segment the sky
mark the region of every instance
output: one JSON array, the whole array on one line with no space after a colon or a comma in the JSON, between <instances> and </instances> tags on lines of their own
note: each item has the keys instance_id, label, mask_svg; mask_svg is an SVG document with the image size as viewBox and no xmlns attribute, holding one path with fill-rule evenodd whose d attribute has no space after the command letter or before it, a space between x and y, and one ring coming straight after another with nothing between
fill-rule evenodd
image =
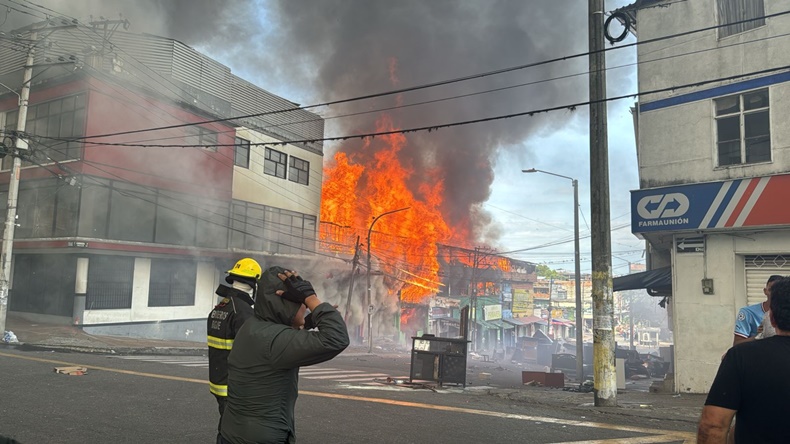
<instances>
[{"instance_id":1,"label":"sky","mask_svg":"<svg viewBox=\"0 0 790 444\"><path fill-rule=\"evenodd\" d=\"M130 32L146 32L175 38L230 67L233 73L296 103L306 105L457 78L587 51L587 2L583 0L399 0L225 0L41 0L35 3L86 21L92 17L117 18L119 13L131 21ZM410 135L408 145L401 154L420 178L438 171L445 184L444 212L449 220L468 220L477 242L490 244L502 253L523 250L506 256L559 268L573 270L573 192L570 180L543 174L522 174L521 169L535 168L579 179L582 272L590 271L590 214L588 108L571 109ZM447 123L539 109L587 101L587 57L368 101L314 109L323 117L463 95L474 95L427 105L396 109L389 114L400 128ZM609 172L613 263L613 274L627 274L628 263L644 263L643 243L630 233L630 190L639 189L633 121L629 110L634 100L611 102L608 107ZM634 47L607 53L607 94L613 96L636 92L636 66L616 67L635 63ZM327 137L374 131L380 113L349 119L327 119ZM325 162L337 151L356 152L361 147L352 143L326 143ZM0 30L12 29L26 17L12 9ZM629 0L608 0L606 11L628 4ZM8 4L24 11L25 0ZM564 240L568 242L544 248L535 247ZM507 90L479 94L499 87Z\"/></svg>"}]
</instances>

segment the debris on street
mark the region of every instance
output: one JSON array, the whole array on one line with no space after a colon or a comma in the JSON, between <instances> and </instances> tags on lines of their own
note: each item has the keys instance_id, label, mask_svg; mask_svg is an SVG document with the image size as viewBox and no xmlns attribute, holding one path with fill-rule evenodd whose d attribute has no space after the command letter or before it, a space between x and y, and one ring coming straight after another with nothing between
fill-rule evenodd
<instances>
[{"instance_id":1,"label":"debris on street","mask_svg":"<svg viewBox=\"0 0 790 444\"><path fill-rule=\"evenodd\" d=\"M66 367L55 367L54 370L55 373L68 375L75 376L79 376L83 375L87 373L87 368L83 367L75 366L70 366Z\"/></svg>"},{"instance_id":2,"label":"debris on street","mask_svg":"<svg viewBox=\"0 0 790 444\"><path fill-rule=\"evenodd\" d=\"M14 331L5 331L2 340L2 342L7 343L17 343L19 342L17 336L12 332Z\"/></svg>"},{"instance_id":3,"label":"debris on street","mask_svg":"<svg viewBox=\"0 0 790 444\"><path fill-rule=\"evenodd\" d=\"M397 379L390 377L385 379L375 378L373 381L381 384L406 387L414 389L427 389L437 393L435 386L425 383L411 382L404 379Z\"/></svg>"}]
</instances>

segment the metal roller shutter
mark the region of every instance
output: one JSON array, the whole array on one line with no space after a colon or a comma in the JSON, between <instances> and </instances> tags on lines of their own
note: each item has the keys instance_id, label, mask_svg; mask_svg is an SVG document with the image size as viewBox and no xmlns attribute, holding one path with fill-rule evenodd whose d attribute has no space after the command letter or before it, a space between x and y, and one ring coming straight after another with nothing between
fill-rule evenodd
<instances>
[{"instance_id":1,"label":"metal roller shutter","mask_svg":"<svg viewBox=\"0 0 790 444\"><path fill-rule=\"evenodd\" d=\"M790 275L790 253L783 255L755 255L745 256L746 285L747 289L747 304L751 305L763 302L765 298L763 291L766 282L770 276L775 274L782 275Z\"/></svg>"}]
</instances>

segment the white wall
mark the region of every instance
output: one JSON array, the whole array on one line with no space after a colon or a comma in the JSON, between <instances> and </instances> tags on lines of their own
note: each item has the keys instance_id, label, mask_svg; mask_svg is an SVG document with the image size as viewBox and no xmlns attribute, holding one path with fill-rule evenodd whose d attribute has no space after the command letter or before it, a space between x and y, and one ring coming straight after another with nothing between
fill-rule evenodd
<instances>
[{"instance_id":1,"label":"white wall","mask_svg":"<svg viewBox=\"0 0 790 444\"><path fill-rule=\"evenodd\" d=\"M675 378L676 390L683 392L702 393L707 392L714 378L722 356L732 345L735 318L739 309L747 304L744 264L744 256L758 254L787 254L790 243L790 233L779 231L758 233L716 234L707 235L705 253L673 253L673 296L670 300L672 304L675 347ZM701 280L706 277L714 280L714 295L702 294Z\"/></svg>"},{"instance_id":2,"label":"white wall","mask_svg":"<svg viewBox=\"0 0 790 444\"><path fill-rule=\"evenodd\" d=\"M790 82L769 86L770 99L772 162L752 165L717 167L716 131L712 98L650 111L643 111L639 113L638 152L641 188L650 188L670 184L716 181L744 177L764 176L788 171L790 163L790 127L786 126L784 117L790 113ZM719 39L715 30L638 46L638 74L640 92L790 65L790 38L783 37L734 46L727 45L784 34L790 27L790 15L769 19L767 25L747 32ZM640 42L677 33L717 25L716 0L696 0L674 3L666 8L650 8L639 11L638 29ZM640 104L746 80L742 79L640 97ZM787 7L779 2L765 1L766 15L783 11ZM715 49L683 57L663 58L710 48Z\"/></svg>"},{"instance_id":3,"label":"white wall","mask_svg":"<svg viewBox=\"0 0 790 444\"><path fill-rule=\"evenodd\" d=\"M219 281L219 274L212 262L197 262L197 278L195 284L195 304L191 306L159 307L148 307L148 295L150 276L151 260L147 258L135 258L134 270L132 304L130 309L92 310L84 310L83 324L94 324L157 321L188 319L197 319L206 317L216 302L214 292Z\"/></svg>"},{"instance_id":4,"label":"white wall","mask_svg":"<svg viewBox=\"0 0 790 444\"><path fill-rule=\"evenodd\" d=\"M265 205L320 217L321 192L323 175L323 156L296 146L288 145L271 147L276 150L309 162L310 168L308 186L269 175L263 173L265 146L250 146L249 169L234 165L233 184L233 198L258 204ZM245 128L239 128L236 135L253 143L280 142L273 138Z\"/></svg>"}]
</instances>

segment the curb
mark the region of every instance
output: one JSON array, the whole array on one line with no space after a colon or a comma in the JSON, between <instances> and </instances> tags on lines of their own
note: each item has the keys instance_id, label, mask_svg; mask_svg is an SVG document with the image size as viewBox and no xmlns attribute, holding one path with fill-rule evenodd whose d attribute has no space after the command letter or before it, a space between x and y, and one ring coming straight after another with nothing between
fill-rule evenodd
<instances>
[{"instance_id":1,"label":"curb","mask_svg":"<svg viewBox=\"0 0 790 444\"><path fill-rule=\"evenodd\" d=\"M179 347L98 347L75 345L68 345L37 343L20 343L11 344L3 344L21 351L40 351L70 353L97 354L138 355L163 355L186 356L207 356L207 349L203 347L199 348Z\"/></svg>"},{"instance_id":2,"label":"curb","mask_svg":"<svg viewBox=\"0 0 790 444\"><path fill-rule=\"evenodd\" d=\"M652 402L645 403L630 401L620 401L616 407L596 407L587 397L578 399L582 403L556 399L549 396L540 396L540 393L531 393L516 389L489 389L486 394L490 396L494 396L511 401L522 403L529 403L533 405L541 405L574 410L591 411L627 417L633 417L648 418L665 421L674 421L684 423L697 424L702 406L697 407L673 405L663 405Z\"/></svg>"}]
</instances>

